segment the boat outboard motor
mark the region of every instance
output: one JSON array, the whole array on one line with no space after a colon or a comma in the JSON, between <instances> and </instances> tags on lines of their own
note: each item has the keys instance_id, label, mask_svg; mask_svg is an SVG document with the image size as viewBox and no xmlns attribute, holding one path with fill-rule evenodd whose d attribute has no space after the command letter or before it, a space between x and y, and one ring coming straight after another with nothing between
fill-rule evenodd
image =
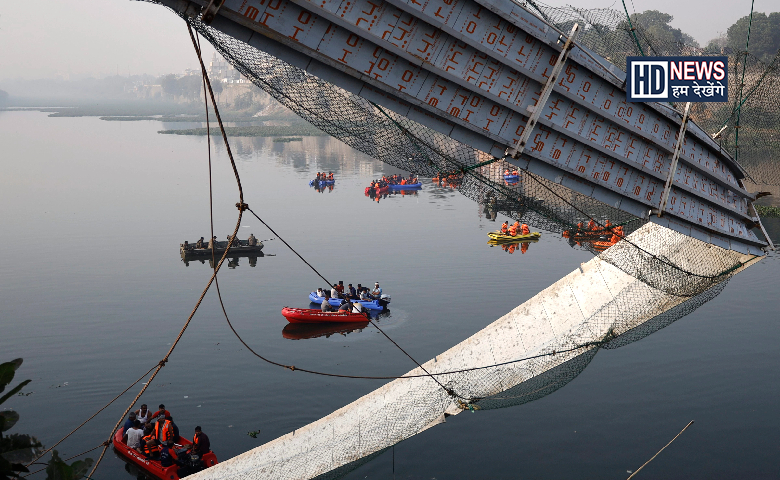
<instances>
[{"instance_id":1,"label":"boat outboard motor","mask_svg":"<svg viewBox=\"0 0 780 480\"><path fill-rule=\"evenodd\" d=\"M386 294L381 294L379 301L378 299L378 304L383 307L387 307L387 305L391 302L391 298L390 296Z\"/></svg>"},{"instance_id":2,"label":"boat outboard motor","mask_svg":"<svg viewBox=\"0 0 780 480\"><path fill-rule=\"evenodd\" d=\"M198 472L204 469L204 464L198 455L194 454L184 454L178 458L185 464L177 470L177 475L180 477L184 477Z\"/></svg>"}]
</instances>

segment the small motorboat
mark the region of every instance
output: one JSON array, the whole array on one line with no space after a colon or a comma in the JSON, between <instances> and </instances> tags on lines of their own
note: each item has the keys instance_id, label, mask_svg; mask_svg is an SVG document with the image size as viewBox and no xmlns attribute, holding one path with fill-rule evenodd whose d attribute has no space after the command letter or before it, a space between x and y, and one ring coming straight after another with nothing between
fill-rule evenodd
<instances>
[{"instance_id":1,"label":"small motorboat","mask_svg":"<svg viewBox=\"0 0 780 480\"><path fill-rule=\"evenodd\" d=\"M366 301L362 300L352 300L352 303L360 303L364 308L372 310L382 310L390 303L391 299L389 295L383 294L379 300ZM316 292L310 292L309 296L309 300L313 303L322 305L323 297L318 296ZM329 298L329 303L335 307L340 307L342 299L334 298Z\"/></svg>"},{"instance_id":2,"label":"small motorboat","mask_svg":"<svg viewBox=\"0 0 780 480\"><path fill-rule=\"evenodd\" d=\"M126 459L139 467L145 472L154 477L163 480L179 480L178 470L183 467L174 464L168 467L162 467L159 460L149 459L123 442L123 430L121 427L114 436L113 441L114 450ZM201 468L208 468L218 463L216 456L211 450L199 459L194 459L202 463ZM172 453L178 456L180 451L192 445L192 442L180 436L173 449L171 449ZM180 461L184 459L179 458Z\"/></svg>"},{"instance_id":3,"label":"small motorboat","mask_svg":"<svg viewBox=\"0 0 780 480\"><path fill-rule=\"evenodd\" d=\"M392 190L408 190L419 189L423 186L421 182L417 182L417 183L401 185L402 184L395 184L389 185L389 189Z\"/></svg>"},{"instance_id":4,"label":"small motorboat","mask_svg":"<svg viewBox=\"0 0 780 480\"><path fill-rule=\"evenodd\" d=\"M284 307L281 311L282 315L291 323L364 323L368 321L367 315L362 313L353 313L344 311L326 312L316 309L304 309L300 308Z\"/></svg>"},{"instance_id":5,"label":"small motorboat","mask_svg":"<svg viewBox=\"0 0 780 480\"><path fill-rule=\"evenodd\" d=\"M309 186L313 186L317 183L320 185L333 185L335 182L335 180L318 180L314 179L309 181Z\"/></svg>"},{"instance_id":6,"label":"small motorboat","mask_svg":"<svg viewBox=\"0 0 780 480\"><path fill-rule=\"evenodd\" d=\"M541 238L541 232L532 232L526 235L513 235L504 234L499 231L494 231L487 234L491 239L500 242L522 242Z\"/></svg>"},{"instance_id":7,"label":"small motorboat","mask_svg":"<svg viewBox=\"0 0 780 480\"><path fill-rule=\"evenodd\" d=\"M317 324L289 323L283 328L282 333L283 338L293 340L298 340L315 338L320 337L329 337L335 334L340 334L345 335L352 332L361 330L367 327L370 322L366 321L361 323L323 323Z\"/></svg>"},{"instance_id":8,"label":"small motorboat","mask_svg":"<svg viewBox=\"0 0 780 480\"><path fill-rule=\"evenodd\" d=\"M519 179L519 175L504 175L504 180L508 182L517 182Z\"/></svg>"},{"instance_id":9,"label":"small motorboat","mask_svg":"<svg viewBox=\"0 0 780 480\"><path fill-rule=\"evenodd\" d=\"M249 240L240 240L236 239L237 244L230 247L229 256L235 256L239 255L246 256L250 254L262 255L262 250L265 246L261 241L257 241L255 245L249 245ZM195 257L210 257L212 254L212 249L207 246L200 248L197 247L197 241L191 243L186 241L180 245L180 252L182 256L190 258ZM223 255L228 245L228 241L216 241L214 244L214 252L218 258Z\"/></svg>"}]
</instances>

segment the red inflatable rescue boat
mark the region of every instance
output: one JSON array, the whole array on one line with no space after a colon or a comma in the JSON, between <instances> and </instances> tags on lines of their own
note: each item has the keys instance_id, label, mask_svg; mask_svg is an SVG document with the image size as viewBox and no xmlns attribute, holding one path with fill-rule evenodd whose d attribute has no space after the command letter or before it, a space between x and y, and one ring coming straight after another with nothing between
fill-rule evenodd
<instances>
[{"instance_id":1,"label":"red inflatable rescue boat","mask_svg":"<svg viewBox=\"0 0 780 480\"><path fill-rule=\"evenodd\" d=\"M281 310L281 314L291 323L339 323L368 322L367 315L360 313L349 313L344 311L328 312L324 312L318 309L306 309L286 307Z\"/></svg>"},{"instance_id":2,"label":"red inflatable rescue boat","mask_svg":"<svg viewBox=\"0 0 780 480\"><path fill-rule=\"evenodd\" d=\"M162 467L159 460L147 459L145 455L138 452L123 442L123 430L121 427L116 433L113 439L113 444L115 451L140 468L150 475L158 479L165 480L179 480L180 478L177 472L180 467L175 464L168 467ZM211 450L201 458L204 468L210 467L218 463L216 456ZM190 446L192 442L180 436L173 449L171 449L171 453L175 455L175 450L179 450Z\"/></svg>"}]
</instances>

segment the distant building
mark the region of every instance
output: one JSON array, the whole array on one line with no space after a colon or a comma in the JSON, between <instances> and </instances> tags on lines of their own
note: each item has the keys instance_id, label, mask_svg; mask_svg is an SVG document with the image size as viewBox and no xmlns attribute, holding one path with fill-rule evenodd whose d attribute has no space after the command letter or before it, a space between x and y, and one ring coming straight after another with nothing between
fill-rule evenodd
<instances>
[{"instance_id":1,"label":"distant building","mask_svg":"<svg viewBox=\"0 0 780 480\"><path fill-rule=\"evenodd\" d=\"M233 84L234 83L251 83L241 75L239 71L237 70L223 58L214 53L212 59L207 68L208 73L212 81L219 81L223 83Z\"/></svg>"}]
</instances>

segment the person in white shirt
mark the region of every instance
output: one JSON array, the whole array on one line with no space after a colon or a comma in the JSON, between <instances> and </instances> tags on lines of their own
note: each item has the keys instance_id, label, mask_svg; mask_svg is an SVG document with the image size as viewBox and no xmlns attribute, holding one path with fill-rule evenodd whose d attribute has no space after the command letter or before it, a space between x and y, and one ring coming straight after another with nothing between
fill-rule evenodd
<instances>
[{"instance_id":1,"label":"person in white shirt","mask_svg":"<svg viewBox=\"0 0 780 480\"><path fill-rule=\"evenodd\" d=\"M376 282L375 285L374 290L372 290L371 295L376 299L380 299L380 298L382 294L382 290L380 287L378 282Z\"/></svg>"},{"instance_id":2,"label":"person in white shirt","mask_svg":"<svg viewBox=\"0 0 780 480\"><path fill-rule=\"evenodd\" d=\"M355 313L363 313L364 309L363 305L362 304L358 302L354 302L353 304L352 302L352 312Z\"/></svg>"},{"instance_id":3,"label":"person in white shirt","mask_svg":"<svg viewBox=\"0 0 780 480\"><path fill-rule=\"evenodd\" d=\"M318 288L316 293L317 295L318 296L322 298L325 297L325 294L322 288Z\"/></svg>"},{"instance_id":4,"label":"person in white shirt","mask_svg":"<svg viewBox=\"0 0 780 480\"><path fill-rule=\"evenodd\" d=\"M123 441L130 447L140 452L141 442L144 435L141 427L141 423L139 420L135 420L133 426L127 430L123 437Z\"/></svg>"},{"instance_id":5,"label":"person in white shirt","mask_svg":"<svg viewBox=\"0 0 780 480\"><path fill-rule=\"evenodd\" d=\"M337 284L334 284L331 290L331 298L341 298L339 294L339 292L337 288Z\"/></svg>"}]
</instances>

